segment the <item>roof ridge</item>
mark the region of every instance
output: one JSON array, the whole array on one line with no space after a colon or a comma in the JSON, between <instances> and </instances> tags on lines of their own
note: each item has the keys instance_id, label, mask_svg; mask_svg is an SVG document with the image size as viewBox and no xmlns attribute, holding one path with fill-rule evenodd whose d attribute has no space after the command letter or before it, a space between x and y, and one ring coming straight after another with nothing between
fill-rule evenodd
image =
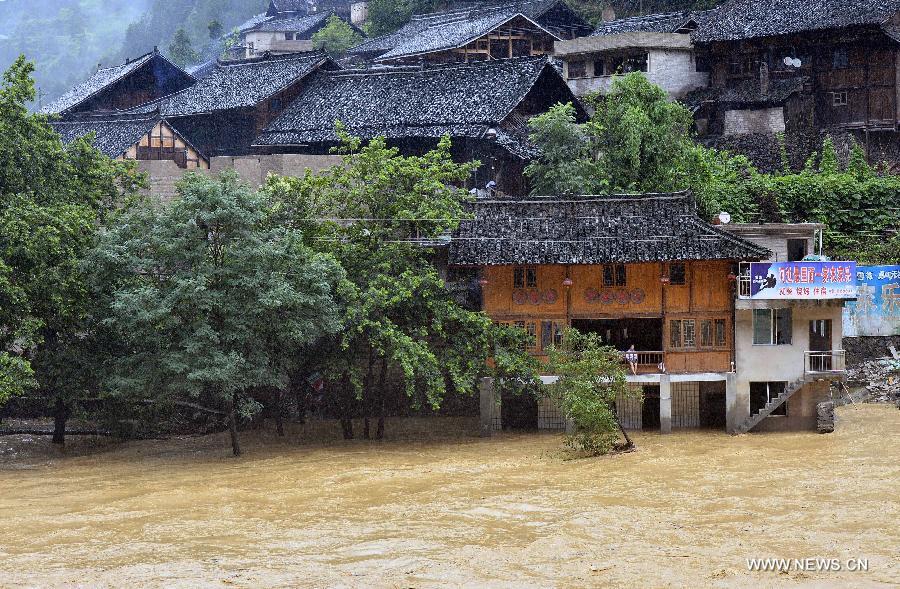
<instances>
[{"instance_id":1,"label":"roof ridge","mask_svg":"<svg viewBox=\"0 0 900 589\"><path fill-rule=\"evenodd\" d=\"M326 72L329 76L340 77L350 77L363 75L388 74L418 74L451 70L476 69L507 66L512 64L528 62L535 63L544 62L549 63L548 56L524 56L518 57L480 61L452 63L409 65L381 65L376 68L360 68L346 69Z\"/></svg>"},{"instance_id":2,"label":"roof ridge","mask_svg":"<svg viewBox=\"0 0 900 589\"><path fill-rule=\"evenodd\" d=\"M216 66L231 67L269 63L279 61L298 61L302 59L308 59L316 56L327 57L327 52L320 50L313 50L309 51L301 51L283 54L274 54L267 51L260 56L242 59L230 60L223 60L219 57L216 61Z\"/></svg>"}]
</instances>

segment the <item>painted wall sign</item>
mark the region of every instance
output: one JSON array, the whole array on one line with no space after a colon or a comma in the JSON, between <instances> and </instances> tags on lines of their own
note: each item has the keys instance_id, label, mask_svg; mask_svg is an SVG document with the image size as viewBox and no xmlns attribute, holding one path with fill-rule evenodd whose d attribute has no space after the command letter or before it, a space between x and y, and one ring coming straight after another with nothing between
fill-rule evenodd
<instances>
[{"instance_id":1,"label":"painted wall sign","mask_svg":"<svg viewBox=\"0 0 900 589\"><path fill-rule=\"evenodd\" d=\"M850 302L844 307L843 322L844 335L848 337L900 335L900 266L859 266L856 273L858 289L857 300Z\"/></svg>"},{"instance_id":2,"label":"painted wall sign","mask_svg":"<svg viewBox=\"0 0 900 589\"><path fill-rule=\"evenodd\" d=\"M750 299L805 300L838 299L853 299L857 297L856 274L856 262L778 262L776 263L752 263L750 271L751 275Z\"/></svg>"}]
</instances>

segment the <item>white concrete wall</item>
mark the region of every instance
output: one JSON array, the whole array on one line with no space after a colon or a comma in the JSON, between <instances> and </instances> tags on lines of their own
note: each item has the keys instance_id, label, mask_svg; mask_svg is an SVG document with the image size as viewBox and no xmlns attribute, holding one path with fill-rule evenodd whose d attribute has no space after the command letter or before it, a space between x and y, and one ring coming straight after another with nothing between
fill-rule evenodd
<instances>
[{"instance_id":1,"label":"white concrete wall","mask_svg":"<svg viewBox=\"0 0 900 589\"><path fill-rule=\"evenodd\" d=\"M780 107L773 108L740 110L726 110L724 117L724 135L757 134L771 134L785 131L784 109Z\"/></svg>"},{"instance_id":2,"label":"white concrete wall","mask_svg":"<svg viewBox=\"0 0 900 589\"><path fill-rule=\"evenodd\" d=\"M364 24L368 19L368 1L359 1L351 4L351 23L358 26Z\"/></svg>"},{"instance_id":3,"label":"white concrete wall","mask_svg":"<svg viewBox=\"0 0 900 589\"><path fill-rule=\"evenodd\" d=\"M252 57L255 55L259 55L267 51L274 53L287 53L307 51L311 51L313 47L311 40L285 40L285 32L268 32L252 31L245 34L244 39L244 45L249 47L249 43L253 43L254 47L253 55L246 55L246 57Z\"/></svg>"},{"instance_id":4,"label":"white concrete wall","mask_svg":"<svg viewBox=\"0 0 900 589\"><path fill-rule=\"evenodd\" d=\"M833 302L793 304L789 301L738 301L738 308L735 313L736 397L738 408L736 419L738 424L750 416L750 382L793 382L802 377L805 371L805 353L810 349L809 336L810 320L832 319L832 350L842 350L842 302ZM792 343L788 345L753 345L753 326L751 305L757 308L792 308ZM788 420L783 424L767 423L773 420L777 422L779 418L773 416L764 421L759 429L779 429L782 424L785 429L815 428L815 405L828 397L828 387L819 383L811 383L788 400Z\"/></svg>"},{"instance_id":5,"label":"white concrete wall","mask_svg":"<svg viewBox=\"0 0 900 589\"><path fill-rule=\"evenodd\" d=\"M809 337L809 324L811 320L832 319L832 350L840 350L842 346L842 304L838 302L824 302L820 305L813 303L793 304L789 301L738 301L738 308L735 314L735 337L736 369L738 377L738 388L749 390L749 382L795 381L804 375L804 353L810 350ZM746 303L750 303L760 308L791 308L793 325L792 345L753 345L753 337L752 308L740 308Z\"/></svg>"},{"instance_id":6,"label":"white concrete wall","mask_svg":"<svg viewBox=\"0 0 900 589\"><path fill-rule=\"evenodd\" d=\"M673 99L681 98L693 89L708 87L709 82L709 74L697 71L693 52L674 49L650 49L649 53L648 70L646 74L648 80L664 89ZM613 82L614 76L596 76L593 68L594 60L600 58L603 54L581 54L566 56L564 70L569 86L578 97L594 92L606 93ZM568 60L577 61L586 60L587 77L580 79L568 79Z\"/></svg>"}]
</instances>

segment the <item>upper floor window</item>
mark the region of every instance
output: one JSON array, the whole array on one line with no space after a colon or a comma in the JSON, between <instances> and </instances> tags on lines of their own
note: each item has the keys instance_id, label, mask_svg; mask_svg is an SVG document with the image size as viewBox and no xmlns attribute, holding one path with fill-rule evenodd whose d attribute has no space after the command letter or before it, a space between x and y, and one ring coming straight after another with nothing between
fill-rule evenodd
<instances>
[{"instance_id":1,"label":"upper floor window","mask_svg":"<svg viewBox=\"0 0 900 589\"><path fill-rule=\"evenodd\" d=\"M683 263L671 263L668 268L669 276L669 285L686 285L686 265Z\"/></svg>"},{"instance_id":2,"label":"upper floor window","mask_svg":"<svg viewBox=\"0 0 900 589\"><path fill-rule=\"evenodd\" d=\"M602 273L602 287L608 287L627 286L627 272L625 264L608 264L603 266Z\"/></svg>"},{"instance_id":3,"label":"upper floor window","mask_svg":"<svg viewBox=\"0 0 900 589\"><path fill-rule=\"evenodd\" d=\"M294 40L295 36L296 35L292 32L286 32L285 35L285 40Z\"/></svg>"},{"instance_id":4,"label":"upper floor window","mask_svg":"<svg viewBox=\"0 0 900 589\"><path fill-rule=\"evenodd\" d=\"M623 73L640 72L648 72L649 60L649 54L645 52L644 53L636 54L628 56L624 61L623 66Z\"/></svg>"},{"instance_id":5,"label":"upper floor window","mask_svg":"<svg viewBox=\"0 0 900 589\"><path fill-rule=\"evenodd\" d=\"M792 311L789 307L785 309L753 309L753 345L790 345L792 341Z\"/></svg>"},{"instance_id":6,"label":"upper floor window","mask_svg":"<svg viewBox=\"0 0 900 589\"><path fill-rule=\"evenodd\" d=\"M844 69L849 67L849 50L845 47L834 49L833 56L833 69Z\"/></svg>"},{"instance_id":7,"label":"upper floor window","mask_svg":"<svg viewBox=\"0 0 900 589\"><path fill-rule=\"evenodd\" d=\"M537 288L537 270L533 267L516 267L513 271L513 289Z\"/></svg>"},{"instance_id":8,"label":"upper floor window","mask_svg":"<svg viewBox=\"0 0 900 589\"><path fill-rule=\"evenodd\" d=\"M673 320L669 322L670 338L670 347L674 349L687 348L694 348L696 345L696 321L692 319L687 320Z\"/></svg>"},{"instance_id":9,"label":"upper floor window","mask_svg":"<svg viewBox=\"0 0 900 589\"><path fill-rule=\"evenodd\" d=\"M751 75L754 71L756 63L754 57L749 55L740 55L730 58L728 65L728 74L732 77L745 77Z\"/></svg>"},{"instance_id":10,"label":"upper floor window","mask_svg":"<svg viewBox=\"0 0 900 589\"><path fill-rule=\"evenodd\" d=\"M600 77L606 75L606 59L597 59L593 61L594 75L596 77Z\"/></svg>"},{"instance_id":11,"label":"upper floor window","mask_svg":"<svg viewBox=\"0 0 900 589\"><path fill-rule=\"evenodd\" d=\"M847 106L849 102L849 95L847 91L839 91L837 92L832 92L832 103L834 107L838 107Z\"/></svg>"},{"instance_id":12,"label":"upper floor window","mask_svg":"<svg viewBox=\"0 0 900 589\"><path fill-rule=\"evenodd\" d=\"M586 62L583 60L577 60L568 62L568 78L571 79L585 78L587 75Z\"/></svg>"}]
</instances>

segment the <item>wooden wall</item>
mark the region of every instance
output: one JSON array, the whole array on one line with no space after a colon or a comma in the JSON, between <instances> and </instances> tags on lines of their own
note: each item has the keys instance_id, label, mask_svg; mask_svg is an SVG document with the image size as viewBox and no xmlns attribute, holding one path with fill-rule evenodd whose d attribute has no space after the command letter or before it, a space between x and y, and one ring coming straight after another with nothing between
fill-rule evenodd
<instances>
[{"instance_id":1,"label":"wooden wall","mask_svg":"<svg viewBox=\"0 0 900 589\"><path fill-rule=\"evenodd\" d=\"M142 160L146 161L153 160L171 160L176 162L179 167L189 169L209 169L209 161L196 150L185 142L166 122L160 120L151 131L125 153L122 159Z\"/></svg>"},{"instance_id":2,"label":"wooden wall","mask_svg":"<svg viewBox=\"0 0 900 589\"><path fill-rule=\"evenodd\" d=\"M669 372L721 372L729 370L733 355L733 284L728 277L732 265L726 261L698 261L685 263L685 285L665 284L660 277L668 275L668 265L658 263L626 265L626 284L622 286L603 286L603 267L591 265L562 265L536 266L537 282L536 287L517 289L513 285L514 266L484 267L483 309L493 320L510 323L532 323L539 342L543 322L554 321L569 324L574 320L640 318L663 318L663 350L666 354L666 365ZM695 345L686 347L672 345L672 321L693 321ZM721 338L706 347L701 345L701 327L706 321L715 329L717 321L724 325L724 346ZM573 285L567 289L563 283L568 275ZM534 353L542 354L537 345Z\"/></svg>"}]
</instances>

